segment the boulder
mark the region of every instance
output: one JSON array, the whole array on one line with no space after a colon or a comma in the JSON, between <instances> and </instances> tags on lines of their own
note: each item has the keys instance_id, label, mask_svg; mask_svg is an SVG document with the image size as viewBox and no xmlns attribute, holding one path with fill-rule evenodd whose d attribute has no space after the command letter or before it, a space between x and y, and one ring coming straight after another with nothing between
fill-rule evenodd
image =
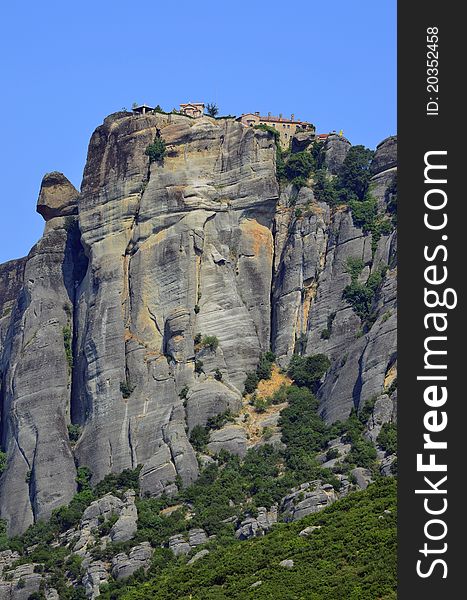
<instances>
[{"instance_id":1,"label":"boulder","mask_svg":"<svg viewBox=\"0 0 467 600\"><path fill-rule=\"evenodd\" d=\"M324 153L325 155L324 164L328 171L334 175L340 174L344 161L351 146L350 142L342 136L330 134L324 143Z\"/></svg>"},{"instance_id":2,"label":"boulder","mask_svg":"<svg viewBox=\"0 0 467 600\"><path fill-rule=\"evenodd\" d=\"M352 469L351 474L355 479L356 485L361 489L366 489L371 482L373 481L371 471L367 469L360 467Z\"/></svg>"},{"instance_id":3,"label":"boulder","mask_svg":"<svg viewBox=\"0 0 467 600\"><path fill-rule=\"evenodd\" d=\"M169 538L168 545L169 549L173 552L175 556L184 555L189 554L191 550L191 546L190 545L182 534L177 534Z\"/></svg>"},{"instance_id":4,"label":"boulder","mask_svg":"<svg viewBox=\"0 0 467 600\"><path fill-rule=\"evenodd\" d=\"M45 175L42 181L40 192L37 204L37 211L47 221L55 217L63 217L78 214L78 199L79 193L67 178L61 172L53 172Z\"/></svg>"},{"instance_id":5,"label":"boulder","mask_svg":"<svg viewBox=\"0 0 467 600\"><path fill-rule=\"evenodd\" d=\"M197 553L189 560L187 564L190 565L194 564L196 562L206 556L210 553L209 550L205 549L203 549Z\"/></svg>"},{"instance_id":6,"label":"boulder","mask_svg":"<svg viewBox=\"0 0 467 600\"><path fill-rule=\"evenodd\" d=\"M214 454L218 454L221 450L225 450L235 455L242 457L246 455L247 449L247 439L245 429L238 425L227 425L220 429L211 431L210 436L210 441L207 445L208 450Z\"/></svg>"},{"instance_id":7,"label":"boulder","mask_svg":"<svg viewBox=\"0 0 467 600\"><path fill-rule=\"evenodd\" d=\"M113 543L128 541L136 534L138 515L135 503L135 492L132 490L128 490L124 495L124 504L120 510L118 519L112 528L109 535Z\"/></svg>"},{"instance_id":8,"label":"boulder","mask_svg":"<svg viewBox=\"0 0 467 600\"><path fill-rule=\"evenodd\" d=\"M4 580L0 580L0 600L27 600L34 593L38 593L43 579L41 574L34 572L36 564L24 564L15 568L13 571L9 571L8 581Z\"/></svg>"},{"instance_id":9,"label":"boulder","mask_svg":"<svg viewBox=\"0 0 467 600\"><path fill-rule=\"evenodd\" d=\"M322 484L319 480L303 484L299 487L292 490L292 492L282 499L280 509L284 520L288 522L298 520L309 514L313 514L322 510L337 500L337 495L331 485L327 484Z\"/></svg>"},{"instance_id":10,"label":"boulder","mask_svg":"<svg viewBox=\"0 0 467 600\"><path fill-rule=\"evenodd\" d=\"M370 166L370 171L372 175L375 175L386 170L396 167L397 163L397 136L390 136L378 144L374 157Z\"/></svg>"},{"instance_id":11,"label":"boulder","mask_svg":"<svg viewBox=\"0 0 467 600\"><path fill-rule=\"evenodd\" d=\"M300 531L299 535L302 537L308 537L315 531L321 529L321 526L309 526Z\"/></svg>"},{"instance_id":12,"label":"boulder","mask_svg":"<svg viewBox=\"0 0 467 600\"><path fill-rule=\"evenodd\" d=\"M141 568L147 570L150 566L153 550L149 542L144 542L132 548L128 554L124 553L117 554L112 560L112 565L111 572L114 579L118 580L129 577L136 571Z\"/></svg>"},{"instance_id":13,"label":"boulder","mask_svg":"<svg viewBox=\"0 0 467 600\"><path fill-rule=\"evenodd\" d=\"M310 145L316 138L316 135L314 131L299 131L294 134L291 141L291 152L294 153L301 152L307 149Z\"/></svg>"},{"instance_id":14,"label":"boulder","mask_svg":"<svg viewBox=\"0 0 467 600\"><path fill-rule=\"evenodd\" d=\"M273 506L269 511L264 507L259 507L257 517L248 517L240 523L235 533L235 537L240 540L244 540L265 535L277 521L277 506Z\"/></svg>"}]
</instances>

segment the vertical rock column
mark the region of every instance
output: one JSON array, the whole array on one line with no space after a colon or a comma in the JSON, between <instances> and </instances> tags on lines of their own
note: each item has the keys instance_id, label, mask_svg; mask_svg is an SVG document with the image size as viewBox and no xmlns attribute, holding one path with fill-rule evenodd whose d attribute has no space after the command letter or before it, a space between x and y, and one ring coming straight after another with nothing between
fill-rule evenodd
<instances>
[{"instance_id":1,"label":"vertical rock column","mask_svg":"<svg viewBox=\"0 0 467 600\"><path fill-rule=\"evenodd\" d=\"M5 336L1 370L3 374L2 391L3 400L2 445L8 456L7 468L1 479L0 496L1 516L9 521L9 533L13 535L23 531L36 520L48 518L54 509L69 502L76 490L74 462L68 439L69 412L72 371L72 331L75 278L80 276L76 268L78 233L75 222L77 191L61 173L52 173L44 176L37 209L47 222L44 235L31 251L25 263L23 284Z\"/></svg>"}]
</instances>

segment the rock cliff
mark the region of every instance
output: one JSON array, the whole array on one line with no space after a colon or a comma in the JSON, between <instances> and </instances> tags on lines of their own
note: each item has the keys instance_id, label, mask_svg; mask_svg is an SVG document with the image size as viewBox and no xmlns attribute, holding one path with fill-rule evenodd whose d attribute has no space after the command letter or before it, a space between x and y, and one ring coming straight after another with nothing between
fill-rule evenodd
<instances>
[{"instance_id":1,"label":"rock cliff","mask_svg":"<svg viewBox=\"0 0 467 600\"><path fill-rule=\"evenodd\" d=\"M45 175L36 208L46 221L44 234L26 258L0 265L0 376L1 443L8 461L0 482L1 517L7 519L9 534L17 534L70 500L76 491L76 467L88 466L95 483L108 474L141 466L140 489L148 495L170 494L198 478L197 456L188 438L192 429L221 413L240 411L246 374L256 369L261 354L272 349L280 366L286 366L294 353L328 355L332 364L318 390L322 415L329 422L348 417L351 409L387 392L395 376L396 274L395 257L396 233L383 233L377 240L354 224L350 208L334 208L315 199L313 188L279 184L276 174L276 146L271 133L243 126L232 119L190 118L179 115L115 113L92 134L80 193L60 172ZM373 302L372 323L365 323L342 296L352 279L347 259L362 259L361 283L384 265L384 277ZM395 177L395 137L379 145L371 166L371 187L381 213L386 211ZM351 144L335 136L324 147L329 173L338 174ZM145 150L158 135L166 142L164 161L150 162ZM194 343L198 334L217 338L215 349ZM210 443L218 446L227 435L224 431Z\"/></svg>"}]
</instances>

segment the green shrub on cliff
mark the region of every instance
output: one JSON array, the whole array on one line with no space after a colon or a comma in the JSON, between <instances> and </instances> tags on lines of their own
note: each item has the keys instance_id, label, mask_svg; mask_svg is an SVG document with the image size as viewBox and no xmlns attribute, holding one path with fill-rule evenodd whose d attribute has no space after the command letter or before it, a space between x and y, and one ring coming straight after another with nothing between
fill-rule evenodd
<instances>
[{"instance_id":1,"label":"green shrub on cliff","mask_svg":"<svg viewBox=\"0 0 467 600\"><path fill-rule=\"evenodd\" d=\"M324 374L331 365L329 358L323 354L318 354L316 355L303 357L298 355L294 355L291 360L288 370L288 373L296 385L301 387L303 386L307 387L312 391L316 391L320 381Z\"/></svg>"},{"instance_id":2,"label":"green shrub on cliff","mask_svg":"<svg viewBox=\"0 0 467 600\"><path fill-rule=\"evenodd\" d=\"M6 470L7 462L7 456L5 452L1 451L0 452L0 475Z\"/></svg>"},{"instance_id":3,"label":"green shrub on cliff","mask_svg":"<svg viewBox=\"0 0 467 600\"><path fill-rule=\"evenodd\" d=\"M153 143L146 147L145 154L150 158L150 163L155 162L162 161L166 154L166 145L164 141L160 136L156 136Z\"/></svg>"}]
</instances>

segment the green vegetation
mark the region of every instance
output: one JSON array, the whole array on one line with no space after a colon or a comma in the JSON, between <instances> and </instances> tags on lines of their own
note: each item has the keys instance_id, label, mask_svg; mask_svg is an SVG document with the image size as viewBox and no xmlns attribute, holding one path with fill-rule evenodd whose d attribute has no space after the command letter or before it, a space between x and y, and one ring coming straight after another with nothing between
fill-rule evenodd
<instances>
[{"instance_id":1,"label":"green vegetation","mask_svg":"<svg viewBox=\"0 0 467 600\"><path fill-rule=\"evenodd\" d=\"M82 429L80 425L74 424L69 424L67 427L68 431L68 435L70 442L74 443L77 442L81 434Z\"/></svg>"},{"instance_id":2,"label":"green vegetation","mask_svg":"<svg viewBox=\"0 0 467 600\"><path fill-rule=\"evenodd\" d=\"M213 103L208 103L206 106L206 113L211 117L215 117L218 115L219 111L217 104Z\"/></svg>"},{"instance_id":3,"label":"green vegetation","mask_svg":"<svg viewBox=\"0 0 467 600\"><path fill-rule=\"evenodd\" d=\"M324 169L319 169L314 176L314 181L313 190L318 201L325 202L331 206L338 204L338 196L334 180L330 177Z\"/></svg>"},{"instance_id":4,"label":"green vegetation","mask_svg":"<svg viewBox=\"0 0 467 600\"><path fill-rule=\"evenodd\" d=\"M124 399L128 399L134 391L135 387L129 380L127 380L123 382L120 382L120 390Z\"/></svg>"},{"instance_id":5,"label":"green vegetation","mask_svg":"<svg viewBox=\"0 0 467 600\"><path fill-rule=\"evenodd\" d=\"M244 542L234 542L222 545L194 565L186 565L186 559L175 559L162 549L157 550L147 583L135 580L114 585L113 590L103 587L101 599L142 600L150 599L159 600L220 600L226 598L242 600L253 596L252 584L258 581L263 583L254 589L254 598L261 600L289 600L335 598L354 600L396 600L396 486L394 478L385 478L370 486L364 491L352 494L317 514L311 515L296 523L277 525L267 536ZM302 537L298 534L306 526L321 526L309 537ZM278 566L283 559L292 559L295 567L289 571Z\"/></svg>"},{"instance_id":6,"label":"green vegetation","mask_svg":"<svg viewBox=\"0 0 467 600\"><path fill-rule=\"evenodd\" d=\"M274 137L276 144L280 144L280 136L279 131L278 131L273 127L265 124L261 124L259 125L255 125L253 129L257 129L271 133Z\"/></svg>"},{"instance_id":7,"label":"green vegetation","mask_svg":"<svg viewBox=\"0 0 467 600\"><path fill-rule=\"evenodd\" d=\"M149 541L155 550L149 573L139 570L126 581L111 581L100 589L103 600L150 598L189 598L196 599L247 598L253 582L264 581L254 592L256 598L296 599L329 597L371 600L395 600L395 481L377 476L375 448L364 436L365 425L373 410L374 397L344 422L327 425L318 414L319 403L313 392L331 362L323 354L308 357L294 356L288 370L295 381L292 385L283 384L269 399L257 400L259 410L272 404L288 403L281 412L279 424L285 449L266 444L249 450L243 459L224 451L202 469L198 480L186 488L177 480L178 492L174 497L139 498L139 469L110 475L92 488L90 469L78 467L76 480L78 492L69 505L54 511L49 522L38 522L22 536L7 541L4 524L0 521L0 549L11 548L21 553L20 562L38 562L51 579L61 598L77 600L83 597L81 559L72 555L69 549L51 544L59 534L76 525L91 502L110 492L120 497L129 487L137 491L138 529L135 539L124 543L109 543L104 549L97 545L91 549L93 558L108 561L141 541ZM339 472L348 474L355 465L372 469L377 481L365 491L349 495L324 511L292 524L278 523L266 537L240 543L234 536L234 521L256 514L259 506L271 507L298 484L318 479L340 489ZM195 527L201 527L216 538L207 542L211 554L193 565L186 565L187 557L176 557L162 545L172 535L185 532ZM190 441L198 452L205 452L211 429L219 429L234 418L228 411L209 419L205 427L197 425L191 432ZM317 459L317 453L325 454L327 459L338 458L337 449L329 449L329 442L338 437L351 444L351 451L332 469L323 469ZM261 356L257 371L253 374L256 382L271 376L274 354L268 352ZM389 452L394 442L393 431L387 426L382 429L377 442ZM115 516L99 524L99 535L107 535L116 520ZM321 525L309 538L297 534L308 525ZM278 562L292 557L296 565L290 571L280 568ZM266 428L262 434L265 441L272 437L273 430ZM358 265L352 261L348 266L356 274ZM189 388L183 388L179 395L185 399ZM70 436L79 434L79 429L70 431ZM71 576L76 583L67 587ZM160 512L172 506L173 512Z\"/></svg>"},{"instance_id":8,"label":"green vegetation","mask_svg":"<svg viewBox=\"0 0 467 600\"><path fill-rule=\"evenodd\" d=\"M0 450L0 477L6 469L7 465L7 454L3 451Z\"/></svg>"},{"instance_id":9,"label":"green vegetation","mask_svg":"<svg viewBox=\"0 0 467 600\"><path fill-rule=\"evenodd\" d=\"M259 382L259 379L256 373L257 372L248 372L245 380L244 387L244 393L249 394L254 392Z\"/></svg>"},{"instance_id":10,"label":"green vegetation","mask_svg":"<svg viewBox=\"0 0 467 600\"><path fill-rule=\"evenodd\" d=\"M303 357L296 354L292 358L288 369L288 373L296 385L301 387L303 386L307 387L312 391L316 391L320 381L324 374L329 368L331 364L329 358L323 354Z\"/></svg>"},{"instance_id":11,"label":"green vegetation","mask_svg":"<svg viewBox=\"0 0 467 600\"><path fill-rule=\"evenodd\" d=\"M393 229L393 223L386 217L378 213L377 202L370 196L362 201L356 200L352 200L348 203L352 211L352 215L354 224L362 229L364 233L372 233L372 251L374 256L381 235L387 235L391 233Z\"/></svg>"},{"instance_id":12,"label":"green vegetation","mask_svg":"<svg viewBox=\"0 0 467 600\"><path fill-rule=\"evenodd\" d=\"M163 160L166 154L166 145L164 141L160 136L156 136L153 143L147 146L146 151L145 149L145 154L149 157L150 163L155 162L159 162Z\"/></svg>"},{"instance_id":13,"label":"green vegetation","mask_svg":"<svg viewBox=\"0 0 467 600\"><path fill-rule=\"evenodd\" d=\"M208 419L205 428L201 425L196 425L192 430L190 436L190 442L197 451L202 452L206 452L206 446L209 441L209 432L214 429L221 429L227 422L235 420L230 411L226 411Z\"/></svg>"},{"instance_id":14,"label":"green vegetation","mask_svg":"<svg viewBox=\"0 0 467 600\"><path fill-rule=\"evenodd\" d=\"M255 372L248 372L246 378L244 385L244 393L246 394L253 393L257 386L260 380L270 379L272 372L272 367L275 360L275 356L273 352L269 351L260 356L259 363Z\"/></svg>"},{"instance_id":15,"label":"green vegetation","mask_svg":"<svg viewBox=\"0 0 467 600\"><path fill-rule=\"evenodd\" d=\"M68 366L68 371L70 375L73 368L73 363L72 340L72 333L70 325L66 325L63 329L63 339L65 351L66 358Z\"/></svg>"},{"instance_id":16,"label":"green vegetation","mask_svg":"<svg viewBox=\"0 0 467 600\"><path fill-rule=\"evenodd\" d=\"M366 468L372 471L375 476L377 475L376 464L376 460L377 454L374 445L366 438L363 435L366 423L373 410L376 399L376 396L368 400L358 412L354 408L345 423L342 432L344 442L351 444L351 449L343 461L349 468L358 467Z\"/></svg>"},{"instance_id":17,"label":"green vegetation","mask_svg":"<svg viewBox=\"0 0 467 600\"><path fill-rule=\"evenodd\" d=\"M194 369L195 373L199 374L204 373L203 367L204 365L203 361L199 360L195 360Z\"/></svg>"},{"instance_id":18,"label":"green vegetation","mask_svg":"<svg viewBox=\"0 0 467 600\"><path fill-rule=\"evenodd\" d=\"M311 154L306 151L295 153L288 158L284 168L284 174L286 179L301 186L310 176L315 164L315 162Z\"/></svg>"},{"instance_id":19,"label":"green vegetation","mask_svg":"<svg viewBox=\"0 0 467 600\"><path fill-rule=\"evenodd\" d=\"M385 423L382 427L380 432L376 440L378 444L386 453L388 455L397 453L397 425L394 423Z\"/></svg>"},{"instance_id":20,"label":"green vegetation","mask_svg":"<svg viewBox=\"0 0 467 600\"><path fill-rule=\"evenodd\" d=\"M216 368L215 372L214 373L214 378L218 381L222 381L223 375L222 377L222 373L219 368Z\"/></svg>"},{"instance_id":21,"label":"green vegetation","mask_svg":"<svg viewBox=\"0 0 467 600\"><path fill-rule=\"evenodd\" d=\"M374 255L381 235L387 235L391 233L396 223L397 197L397 184L395 180L386 193L387 209L391 217L379 213L377 202L371 195L370 181L371 177L369 169L374 152L363 146L352 146L345 159L339 177L332 177L320 166L315 169L313 190L317 199L327 203L331 206L346 205L350 207L354 224L363 230L365 234L372 233L372 250Z\"/></svg>"},{"instance_id":22,"label":"green vegetation","mask_svg":"<svg viewBox=\"0 0 467 600\"><path fill-rule=\"evenodd\" d=\"M351 280L353 281L357 280L361 273L365 265L364 261L360 258L352 257L348 257L346 264L346 270L351 276Z\"/></svg>"},{"instance_id":23,"label":"green vegetation","mask_svg":"<svg viewBox=\"0 0 467 600\"><path fill-rule=\"evenodd\" d=\"M321 338L324 339L329 339L331 335L332 331L333 322L336 316L336 312L333 312L328 315L327 320L327 326L321 333Z\"/></svg>"},{"instance_id":24,"label":"green vegetation","mask_svg":"<svg viewBox=\"0 0 467 600\"><path fill-rule=\"evenodd\" d=\"M181 390L179 394L179 397L183 400L185 400L187 397L189 391L189 387L185 385Z\"/></svg>"},{"instance_id":25,"label":"green vegetation","mask_svg":"<svg viewBox=\"0 0 467 600\"><path fill-rule=\"evenodd\" d=\"M367 280L364 284L357 282L358 275L353 274L352 281L343 291L342 297L350 304L355 312L362 320L367 325L371 324L373 319L372 312L372 307L378 290L383 280L386 270L385 268L380 268L370 274Z\"/></svg>"},{"instance_id":26,"label":"green vegetation","mask_svg":"<svg viewBox=\"0 0 467 600\"><path fill-rule=\"evenodd\" d=\"M207 348L213 352L217 350L219 343L219 341L217 337L213 335L209 336L204 336L201 341L200 343L203 348Z\"/></svg>"},{"instance_id":27,"label":"green vegetation","mask_svg":"<svg viewBox=\"0 0 467 600\"><path fill-rule=\"evenodd\" d=\"M205 451L206 446L209 441L209 429L200 425L196 425L192 430L190 435L189 440L195 450L201 452Z\"/></svg>"}]
</instances>

